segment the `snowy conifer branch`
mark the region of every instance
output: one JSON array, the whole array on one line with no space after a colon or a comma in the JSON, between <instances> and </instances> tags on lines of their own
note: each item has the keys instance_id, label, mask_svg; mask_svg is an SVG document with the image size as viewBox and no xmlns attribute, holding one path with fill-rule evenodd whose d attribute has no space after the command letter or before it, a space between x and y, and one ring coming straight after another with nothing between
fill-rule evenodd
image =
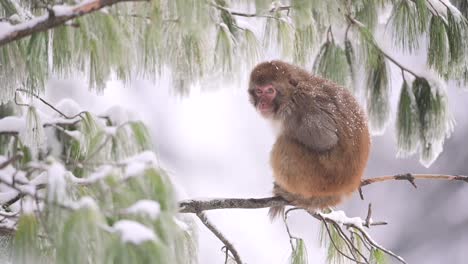
<instances>
[{"instance_id":1,"label":"snowy conifer branch","mask_svg":"<svg viewBox=\"0 0 468 264\"><path fill-rule=\"evenodd\" d=\"M68 21L94 12L108 6L111 6L118 3L129 2L148 1L150 0L94 0L90 1L86 1L80 4L73 6L69 6L67 9L68 12L63 12L63 7L59 8L61 12L56 12L53 7L48 9L54 12L49 12L45 15L31 19L31 20L18 24L10 26L8 30L0 36L0 46L20 39L31 35L35 33L42 32L63 25Z\"/></svg>"}]
</instances>

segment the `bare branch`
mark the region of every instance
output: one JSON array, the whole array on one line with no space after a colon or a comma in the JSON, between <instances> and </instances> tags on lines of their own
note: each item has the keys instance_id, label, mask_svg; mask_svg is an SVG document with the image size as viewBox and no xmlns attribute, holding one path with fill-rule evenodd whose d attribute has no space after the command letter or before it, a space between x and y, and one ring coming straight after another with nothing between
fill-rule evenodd
<instances>
[{"instance_id":1,"label":"bare branch","mask_svg":"<svg viewBox=\"0 0 468 264\"><path fill-rule=\"evenodd\" d=\"M82 117L81 115L87 112L88 111L83 111L75 115L71 116L69 116L65 114L44 99L38 95L28 90L24 89L18 89L14 92L23 92L28 94L38 99L43 103L52 109L63 117L67 119L74 119L78 117ZM16 93L15 95L15 102L17 105L28 106L30 106L27 104L22 104L17 102L16 97Z\"/></svg>"},{"instance_id":2,"label":"bare branch","mask_svg":"<svg viewBox=\"0 0 468 264\"><path fill-rule=\"evenodd\" d=\"M228 13L233 16L250 17L248 18L257 17L270 18L274 19L278 19L279 18L271 15L265 15L258 13L247 13L236 11L234 11L226 7L219 5L215 3L211 2L210 5L220 10ZM276 11L283 11L285 10L289 12L290 7L286 6L282 7L280 7L269 10L268 13L272 13Z\"/></svg>"},{"instance_id":3,"label":"bare branch","mask_svg":"<svg viewBox=\"0 0 468 264\"><path fill-rule=\"evenodd\" d=\"M195 213L207 210L222 209L232 209L234 208L251 209L265 208L282 205L288 205L287 201L280 197L270 197L266 198L249 198L245 199L239 198L222 198L218 199L202 200L188 200L179 202L180 208L180 213Z\"/></svg>"},{"instance_id":4,"label":"bare branch","mask_svg":"<svg viewBox=\"0 0 468 264\"><path fill-rule=\"evenodd\" d=\"M19 153L15 155L2 163L0 163L0 170L3 169L12 163L13 163L22 158L23 157L23 153Z\"/></svg>"},{"instance_id":5,"label":"bare branch","mask_svg":"<svg viewBox=\"0 0 468 264\"><path fill-rule=\"evenodd\" d=\"M379 177L366 179L361 182L361 186L364 186L375 183L380 182L395 180L406 180L410 182L415 188L416 186L413 180L435 180L458 181L463 181L468 183L468 176L460 175L452 175L430 174L414 174L409 173L405 174L401 174L390 176L381 176Z\"/></svg>"},{"instance_id":6,"label":"bare branch","mask_svg":"<svg viewBox=\"0 0 468 264\"><path fill-rule=\"evenodd\" d=\"M230 251L232 254L235 260L238 264L242 264L242 262L239 255L237 251L234 247L224 236L208 219L205 213L203 212L197 212L196 214L201 221L217 238L221 240L221 242L225 245L226 249Z\"/></svg>"},{"instance_id":7,"label":"bare branch","mask_svg":"<svg viewBox=\"0 0 468 264\"><path fill-rule=\"evenodd\" d=\"M290 205L287 201L280 197L270 197L266 198L248 198L244 199L240 198L221 198L205 200L187 200L179 202L180 208L179 213L195 213L207 210L224 209L252 209L267 208L275 206ZM425 174L411 174L402 174L390 176L384 176L366 179L362 180L361 187L380 182L396 180L406 180L411 182L415 180L435 180L458 181L463 181L468 183L468 176L456 175ZM372 223L372 225L383 224L385 223Z\"/></svg>"},{"instance_id":8,"label":"bare branch","mask_svg":"<svg viewBox=\"0 0 468 264\"><path fill-rule=\"evenodd\" d=\"M0 35L0 46L20 39L31 35L35 33L42 32L63 25L68 21L97 11L105 7L124 2L129 2L150 1L148 0L92 0L70 7L72 11L66 14L54 14L52 17L49 11L47 14L16 25L12 25L9 31L4 34Z\"/></svg>"}]
</instances>

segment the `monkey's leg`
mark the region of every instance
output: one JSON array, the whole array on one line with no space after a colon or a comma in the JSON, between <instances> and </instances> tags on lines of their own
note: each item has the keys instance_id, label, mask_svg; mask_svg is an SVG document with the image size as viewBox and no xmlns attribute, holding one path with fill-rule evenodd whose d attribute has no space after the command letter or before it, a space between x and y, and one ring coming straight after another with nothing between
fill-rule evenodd
<instances>
[{"instance_id":1,"label":"monkey's leg","mask_svg":"<svg viewBox=\"0 0 468 264\"><path fill-rule=\"evenodd\" d=\"M340 195L319 196L313 197L305 197L301 195L291 193L287 191L275 182L274 184L273 193L276 196L282 197L284 199L294 206L305 209L312 212L319 209L323 209L331 207L337 204L341 201L342 196ZM275 206L270 208L269 215L272 220L279 216L284 214L284 206Z\"/></svg>"},{"instance_id":2,"label":"monkey's leg","mask_svg":"<svg viewBox=\"0 0 468 264\"><path fill-rule=\"evenodd\" d=\"M305 197L325 197L330 196L332 200L336 200L334 196L338 195L340 196L349 194L359 187L362 172L361 168L353 165L352 160L357 158L354 153L345 151L339 146L327 152L318 152L311 150L302 144L285 136L280 136L273 147L271 154L271 163L275 182L288 192Z\"/></svg>"}]
</instances>

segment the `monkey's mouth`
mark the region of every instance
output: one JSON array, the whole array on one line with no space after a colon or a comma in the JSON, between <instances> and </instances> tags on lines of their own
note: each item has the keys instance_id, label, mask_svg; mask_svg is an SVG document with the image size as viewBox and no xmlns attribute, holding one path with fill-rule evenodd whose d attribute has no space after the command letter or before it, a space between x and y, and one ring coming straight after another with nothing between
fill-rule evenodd
<instances>
[{"instance_id":1,"label":"monkey's mouth","mask_svg":"<svg viewBox=\"0 0 468 264\"><path fill-rule=\"evenodd\" d=\"M266 117L270 117L274 112L274 108L268 104L264 104L260 103L259 105L258 103L257 109L260 113L262 116Z\"/></svg>"}]
</instances>

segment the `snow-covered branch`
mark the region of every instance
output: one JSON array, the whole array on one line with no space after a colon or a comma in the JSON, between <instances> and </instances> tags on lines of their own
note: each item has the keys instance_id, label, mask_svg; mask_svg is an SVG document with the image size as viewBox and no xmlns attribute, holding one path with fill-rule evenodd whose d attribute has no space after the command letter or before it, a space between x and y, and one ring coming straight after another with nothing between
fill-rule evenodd
<instances>
[{"instance_id":1,"label":"snow-covered branch","mask_svg":"<svg viewBox=\"0 0 468 264\"><path fill-rule=\"evenodd\" d=\"M20 39L31 35L38 32L46 31L64 24L68 21L97 11L105 7L124 2L129 2L150 1L148 0L88 0L73 6L56 6L49 8L47 14L31 19L31 20L14 25L3 23L0 28L0 46Z\"/></svg>"}]
</instances>

